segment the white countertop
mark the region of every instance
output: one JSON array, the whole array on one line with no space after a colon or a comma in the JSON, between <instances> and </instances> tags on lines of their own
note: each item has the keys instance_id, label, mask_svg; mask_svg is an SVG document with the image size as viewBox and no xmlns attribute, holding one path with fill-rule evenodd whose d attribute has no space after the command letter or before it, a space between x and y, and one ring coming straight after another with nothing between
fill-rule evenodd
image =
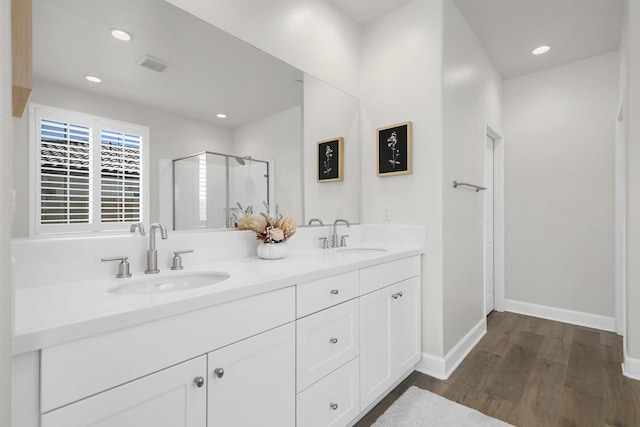
<instances>
[{"instance_id":1,"label":"white countertop","mask_svg":"<svg viewBox=\"0 0 640 427\"><path fill-rule=\"evenodd\" d=\"M109 279L72 282L56 285L24 287L15 292L13 354L17 355L71 341L235 300L329 276L424 253L421 247L393 246L384 245L386 252L349 253L320 249L301 252L290 252L286 258L278 260L261 260L256 257L209 263L196 266L187 266L181 272L162 271L161 276L201 271L213 271L230 273L231 277L214 285L164 294L130 295L109 293L108 290L117 285L149 277L136 272L131 279Z\"/></svg>"}]
</instances>

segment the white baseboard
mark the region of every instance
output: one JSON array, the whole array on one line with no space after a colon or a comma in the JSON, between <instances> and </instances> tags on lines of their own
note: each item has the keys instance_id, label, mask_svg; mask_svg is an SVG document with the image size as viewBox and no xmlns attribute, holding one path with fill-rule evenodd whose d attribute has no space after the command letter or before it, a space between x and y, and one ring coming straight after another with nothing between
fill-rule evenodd
<instances>
[{"instance_id":1,"label":"white baseboard","mask_svg":"<svg viewBox=\"0 0 640 427\"><path fill-rule=\"evenodd\" d=\"M511 300L505 300L505 311L556 321L607 331L612 332L616 332L616 322L614 317L609 317L587 313L565 309Z\"/></svg>"},{"instance_id":2,"label":"white baseboard","mask_svg":"<svg viewBox=\"0 0 640 427\"><path fill-rule=\"evenodd\" d=\"M422 359L416 366L416 370L427 375L434 377L441 380L446 380L450 376L486 333L486 318L484 318L470 330L444 357L439 357L426 353L422 353Z\"/></svg>"},{"instance_id":3,"label":"white baseboard","mask_svg":"<svg viewBox=\"0 0 640 427\"><path fill-rule=\"evenodd\" d=\"M446 375L445 358L441 357L434 356L428 353L423 352L421 360L418 363L415 368L418 371L422 373L441 380L445 380L449 377Z\"/></svg>"},{"instance_id":4,"label":"white baseboard","mask_svg":"<svg viewBox=\"0 0 640 427\"><path fill-rule=\"evenodd\" d=\"M625 376L635 380L640 380L640 359L634 358L629 357L628 353L625 350L624 358L624 362L622 365L622 371Z\"/></svg>"}]
</instances>

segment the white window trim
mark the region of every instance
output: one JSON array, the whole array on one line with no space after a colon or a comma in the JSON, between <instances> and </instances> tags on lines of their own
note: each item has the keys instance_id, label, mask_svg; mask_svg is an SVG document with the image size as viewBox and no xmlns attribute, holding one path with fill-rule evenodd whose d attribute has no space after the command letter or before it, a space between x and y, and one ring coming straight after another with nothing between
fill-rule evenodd
<instances>
[{"instance_id":1,"label":"white window trim","mask_svg":"<svg viewBox=\"0 0 640 427\"><path fill-rule=\"evenodd\" d=\"M141 187L142 195L141 216L143 224L148 228L149 222L150 195L149 166L150 162L149 137L149 128L143 125L115 120L95 115L38 104L31 103L29 109L29 232L30 237L70 234L82 234L112 232L128 232L131 222L121 223L100 223L100 206L99 202L100 188L99 172L92 181L94 198L92 214L93 224L71 224L49 225L44 226L39 223L40 192L39 183L39 167L40 157L37 147L37 140L39 136L39 124L37 118L39 111L53 114L79 118L85 122L101 123L98 127L113 126L111 130L132 132L138 134L142 137L141 148L142 164ZM92 168L95 172L100 169L100 156L93 156Z\"/></svg>"}]
</instances>

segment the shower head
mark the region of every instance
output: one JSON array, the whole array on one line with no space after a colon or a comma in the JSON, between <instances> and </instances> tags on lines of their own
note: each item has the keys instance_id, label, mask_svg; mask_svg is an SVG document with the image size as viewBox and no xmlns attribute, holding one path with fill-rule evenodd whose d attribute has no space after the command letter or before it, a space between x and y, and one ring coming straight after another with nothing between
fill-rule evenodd
<instances>
[{"instance_id":1,"label":"shower head","mask_svg":"<svg viewBox=\"0 0 640 427\"><path fill-rule=\"evenodd\" d=\"M241 157L237 156L231 156L241 165L246 165L245 160L251 160L251 156L245 156Z\"/></svg>"}]
</instances>

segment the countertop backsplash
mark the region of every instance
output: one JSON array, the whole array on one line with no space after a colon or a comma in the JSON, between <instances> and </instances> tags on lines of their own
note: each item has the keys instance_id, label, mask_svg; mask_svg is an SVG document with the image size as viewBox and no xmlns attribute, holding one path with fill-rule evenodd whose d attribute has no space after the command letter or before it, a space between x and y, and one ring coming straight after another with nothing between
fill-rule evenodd
<instances>
[{"instance_id":1,"label":"countertop backsplash","mask_svg":"<svg viewBox=\"0 0 640 427\"><path fill-rule=\"evenodd\" d=\"M128 256L131 272L135 277L144 274L149 236L127 235L79 236L54 238L16 239L12 240L12 277L15 288L52 285L72 281L111 277L117 273L117 262L101 262L102 257ZM226 231L170 232L167 240L162 240L158 232L156 236L156 247L158 251L158 266L162 272L170 269L174 250L194 249L194 253L182 255L185 268L218 261L255 257L258 242L253 231L224 230ZM417 226L374 225L353 225L348 229L343 225L339 225L338 235L348 234L347 244L350 248L368 244L383 244L388 243L424 246L424 228ZM320 237L329 237L332 232L332 225L299 228L296 233L287 243L289 252L314 250L321 247Z\"/></svg>"}]
</instances>

